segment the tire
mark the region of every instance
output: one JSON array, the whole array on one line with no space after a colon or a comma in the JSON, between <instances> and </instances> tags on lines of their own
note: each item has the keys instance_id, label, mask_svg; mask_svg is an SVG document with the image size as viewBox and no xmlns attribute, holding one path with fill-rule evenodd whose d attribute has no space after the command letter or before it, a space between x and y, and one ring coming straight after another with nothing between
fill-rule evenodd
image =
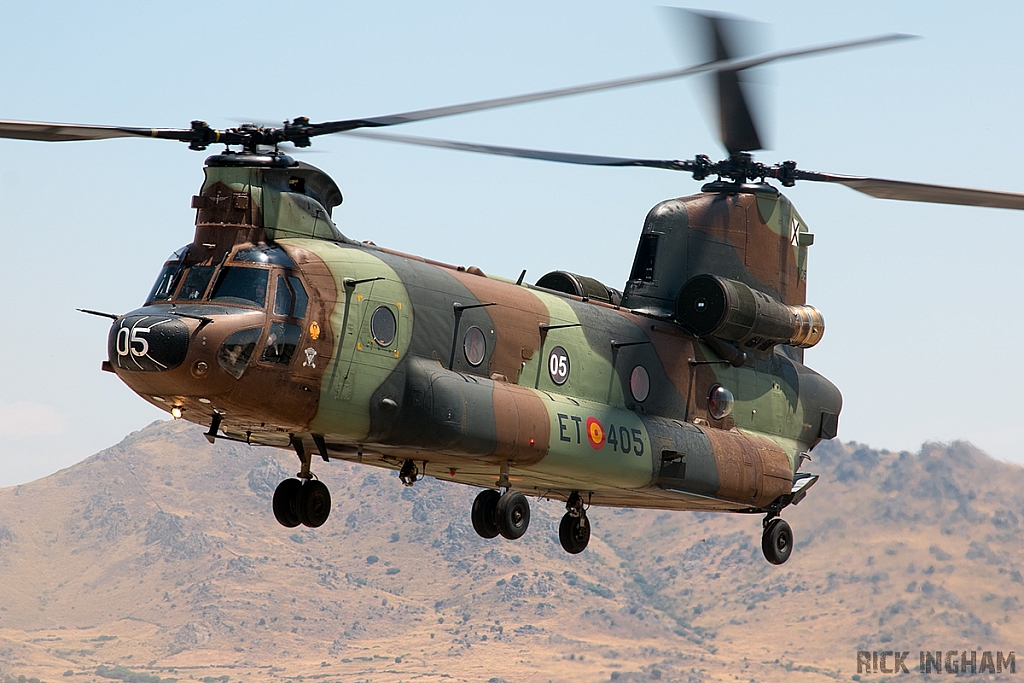
<instances>
[{"instance_id":1,"label":"tire","mask_svg":"<svg viewBox=\"0 0 1024 683\"><path fill-rule=\"evenodd\" d=\"M298 495L298 511L302 524L311 528L316 528L322 526L328 518L331 508L331 498L327 486L318 480L308 480L302 485Z\"/></svg>"},{"instance_id":2,"label":"tire","mask_svg":"<svg viewBox=\"0 0 1024 683\"><path fill-rule=\"evenodd\" d=\"M273 511L276 519L283 527L292 528L298 526L301 522L298 510L298 495L302 485L301 479L290 478L282 481L276 489L273 498Z\"/></svg>"},{"instance_id":3,"label":"tire","mask_svg":"<svg viewBox=\"0 0 1024 683\"><path fill-rule=\"evenodd\" d=\"M567 512L562 518L559 527L559 540L564 550L571 554L577 554L583 551L588 545L591 534L591 526L586 515L574 517Z\"/></svg>"},{"instance_id":4,"label":"tire","mask_svg":"<svg viewBox=\"0 0 1024 683\"><path fill-rule=\"evenodd\" d=\"M774 565L781 565L789 559L793 548L793 533L788 523L781 519L776 518L770 522L763 532L762 541L762 548L765 558Z\"/></svg>"},{"instance_id":5,"label":"tire","mask_svg":"<svg viewBox=\"0 0 1024 683\"><path fill-rule=\"evenodd\" d=\"M530 508L526 496L520 492L510 490L501 496L497 504L496 517L497 526L501 535L506 539L514 540L523 536L528 528L530 520Z\"/></svg>"},{"instance_id":6,"label":"tire","mask_svg":"<svg viewBox=\"0 0 1024 683\"><path fill-rule=\"evenodd\" d=\"M491 489L485 489L478 494L473 503L471 515L473 527L477 534L483 538L491 539L499 536L499 530L496 519L498 501L502 497L498 491Z\"/></svg>"}]
</instances>

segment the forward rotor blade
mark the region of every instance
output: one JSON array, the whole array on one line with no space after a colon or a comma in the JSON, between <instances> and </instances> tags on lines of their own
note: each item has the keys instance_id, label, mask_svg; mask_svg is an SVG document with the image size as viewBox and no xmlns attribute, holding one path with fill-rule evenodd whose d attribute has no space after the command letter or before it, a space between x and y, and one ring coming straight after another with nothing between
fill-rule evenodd
<instances>
[{"instance_id":1,"label":"forward rotor blade","mask_svg":"<svg viewBox=\"0 0 1024 683\"><path fill-rule=\"evenodd\" d=\"M932 203L1024 210L1024 194L957 187L864 177L849 176L805 171L796 171L794 179L838 183L860 192L877 198Z\"/></svg>"},{"instance_id":2,"label":"forward rotor blade","mask_svg":"<svg viewBox=\"0 0 1024 683\"><path fill-rule=\"evenodd\" d=\"M72 141L95 140L128 137L148 137L181 140L188 140L192 134L192 130L138 128L92 125L0 120L0 137L6 138L43 141Z\"/></svg>"},{"instance_id":3,"label":"forward rotor blade","mask_svg":"<svg viewBox=\"0 0 1024 683\"><path fill-rule=\"evenodd\" d=\"M310 136L344 132L360 128L381 127L550 99L616 88L679 78L717 70L736 71L771 62L826 52L847 49L915 37L903 34L887 34L873 37L818 46L781 51L759 56L711 61L694 66L639 76L605 81L579 86L544 91L517 96L485 100L459 105L425 109L385 116L310 124Z\"/></svg>"},{"instance_id":4,"label":"forward rotor blade","mask_svg":"<svg viewBox=\"0 0 1024 683\"><path fill-rule=\"evenodd\" d=\"M0 120L0 138L7 138L44 141L76 141L131 137L146 137L190 142L193 149L203 149L210 144L276 144L287 141L299 142L313 136L344 132L361 128L381 127L592 92L677 78L715 70L736 71L774 61L880 43L912 37L901 34L890 34L875 37L813 47L782 51L754 57L713 61L686 68L516 96L479 101L460 105L432 108L378 117L303 124L295 129L259 129L260 139L253 140L253 132L237 129L215 130L196 120L192 129L168 129Z\"/></svg>"},{"instance_id":5,"label":"forward rotor blade","mask_svg":"<svg viewBox=\"0 0 1024 683\"><path fill-rule=\"evenodd\" d=\"M626 166L658 168L672 170L689 170L685 167L689 162L682 161L628 158L557 152L511 147L465 143L446 140L364 131L347 131L346 135L422 146L442 148L486 154L514 157L591 166Z\"/></svg>"}]
</instances>

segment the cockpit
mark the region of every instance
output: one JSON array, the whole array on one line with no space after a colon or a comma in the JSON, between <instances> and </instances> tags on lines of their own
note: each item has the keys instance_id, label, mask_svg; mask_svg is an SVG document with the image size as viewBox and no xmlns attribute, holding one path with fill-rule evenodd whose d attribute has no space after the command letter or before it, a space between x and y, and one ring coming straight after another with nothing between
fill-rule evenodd
<instances>
[{"instance_id":1,"label":"cockpit","mask_svg":"<svg viewBox=\"0 0 1024 683\"><path fill-rule=\"evenodd\" d=\"M279 266L290 271L295 270L295 264L285 251L279 247L261 244L242 248L220 266L208 265L186 265L190 244L174 252L165 263L146 301L146 305L165 302L186 303L203 302L230 305L265 307L268 289L271 283L269 266ZM279 285L275 297L275 314L303 317L308 299L301 281L292 271L278 274Z\"/></svg>"},{"instance_id":2,"label":"cockpit","mask_svg":"<svg viewBox=\"0 0 1024 683\"><path fill-rule=\"evenodd\" d=\"M309 297L296 264L281 247L267 244L245 245L226 256L219 265L189 264L189 244L174 252L165 263L146 301L146 306L162 304L216 306L219 313L243 312L254 308L266 311L269 325L263 324L234 331L222 343L217 356L218 364L235 377L239 379L257 352L259 363L270 366L289 366L299 344L309 303ZM262 351L258 352L262 340Z\"/></svg>"}]
</instances>

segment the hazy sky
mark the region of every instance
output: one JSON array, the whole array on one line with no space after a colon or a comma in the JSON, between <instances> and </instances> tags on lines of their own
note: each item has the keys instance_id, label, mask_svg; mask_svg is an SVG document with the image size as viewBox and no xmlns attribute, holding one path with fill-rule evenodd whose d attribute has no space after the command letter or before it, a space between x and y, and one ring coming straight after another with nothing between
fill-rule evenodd
<instances>
[{"instance_id":1,"label":"hazy sky","mask_svg":"<svg viewBox=\"0 0 1024 683\"><path fill-rule=\"evenodd\" d=\"M246 120L275 122L302 115L318 120L373 116L681 67L681 41L660 7L627 2L517 2L380 3L12 3L0 25L0 118L182 128L197 118L221 128ZM1019 359L1024 213L881 201L839 187L806 184L787 191L817 237L810 256L808 300L825 313L828 332L806 361L841 387L845 402L839 436L881 448L917 449L923 441L967 439L996 457L1023 462L1024 363ZM165 414L144 403L110 374L101 372L108 322L75 312L76 306L122 313L141 304L167 254L192 240L194 216L189 199L201 187L203 155L171 141L113 140L87 143L0 142L3 327L0 342L0 486L34 479L76 462ZM795 158L806 169L1020 191L1023 3L855 2L717 3L715 7L767 23L768 46L780 49L896 31L919 34L925 39L775 65L759 74L772 114L766 163ZM334 218L349 237L510 277L526 267L531 282L549 270L568 269L623 287L646 211L662 199L694 193L701 187L685 175L656 170L583 168L334 137L318 139L306 160L329 171L346 195ZM700 82L690 79L412 124L394 132L583 153L668 158L723 154L705 115Z\"/></svg>"}]
</instances>

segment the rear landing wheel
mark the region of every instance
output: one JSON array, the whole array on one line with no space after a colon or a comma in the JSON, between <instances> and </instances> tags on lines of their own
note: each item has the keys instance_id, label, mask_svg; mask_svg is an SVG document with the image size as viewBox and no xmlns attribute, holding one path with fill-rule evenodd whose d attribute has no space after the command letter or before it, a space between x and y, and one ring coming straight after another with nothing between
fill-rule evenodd
<instances>
[{"instance_id":1,"label":"rear landing wheel","mask_svg":"<svg viewBox=\"0 0 1024 683\"><path fill-rule=\"evenodd\" d=\"M793 533L788 523L779 518L770 521L765 528L762 537L762 549L766 559L772 564L781 565L789 559L793 548Z\"/></svg>"},{"instance_id":2,"label":"rear landing wheel","mask_svg":"<svg viewBox=\"0 0 1024 683\"><path fill-rule=\"evenodd\" d=\"M559 540L564 550L571 554L577 554L583 551L588 545L591 534L591 526L585 513L575 516L571 513L567 512L562 518L559 528Z\"/></svg>"},{"instance_id":3,"label":"rear landing wheel","mask_svg":"<svg viewBox=\"0 0 1024 683\"><path fill-rule=\"evenodd\" d=\"M298 493L297 508L302 524L311 528L316 528L322 526L328 518L331 508L331 498L327 486L318 480L307 480L302 485Z\"/></svg>"},{"instance_id":4,"label":"rear landing wheel","mask_svg":"<svg viewBox=\"0 0 1024 683\"><path fill-rule=\"evenodd\" d=\"M496 514L496 520L499 533L506 539L515 540L524 535L529 525L530 519L530 507L526 497L522 492L509 490L498 499Z\"/></svg>"},{"instance_id":5,"label":"rear landing wheel","mask_svg":"<svg viewBox=\"0 0 1024 683\"><path fill-rule=\"evenodd\" d=\"M502 497L498 491L491 489L485 489L478 494L473 503L471 517L474 530L483 538L488 539L495 538L500 534L496 519L498 501Z\"/></svg>"},{"instance_id":6,"label":"rear landing wheel","mask_svg":"<svg viewBox=\"0 0 1024 683\"><path fill-rule=\"evenodd\" d=\"M298 526L302 521L299 515L298 504L298 498L302 485L302 481L295 478L289 478L281 482L276 489L273 498L273 512L278 522L283 526L290 528Z\"/></svg>"}]
</instances>

